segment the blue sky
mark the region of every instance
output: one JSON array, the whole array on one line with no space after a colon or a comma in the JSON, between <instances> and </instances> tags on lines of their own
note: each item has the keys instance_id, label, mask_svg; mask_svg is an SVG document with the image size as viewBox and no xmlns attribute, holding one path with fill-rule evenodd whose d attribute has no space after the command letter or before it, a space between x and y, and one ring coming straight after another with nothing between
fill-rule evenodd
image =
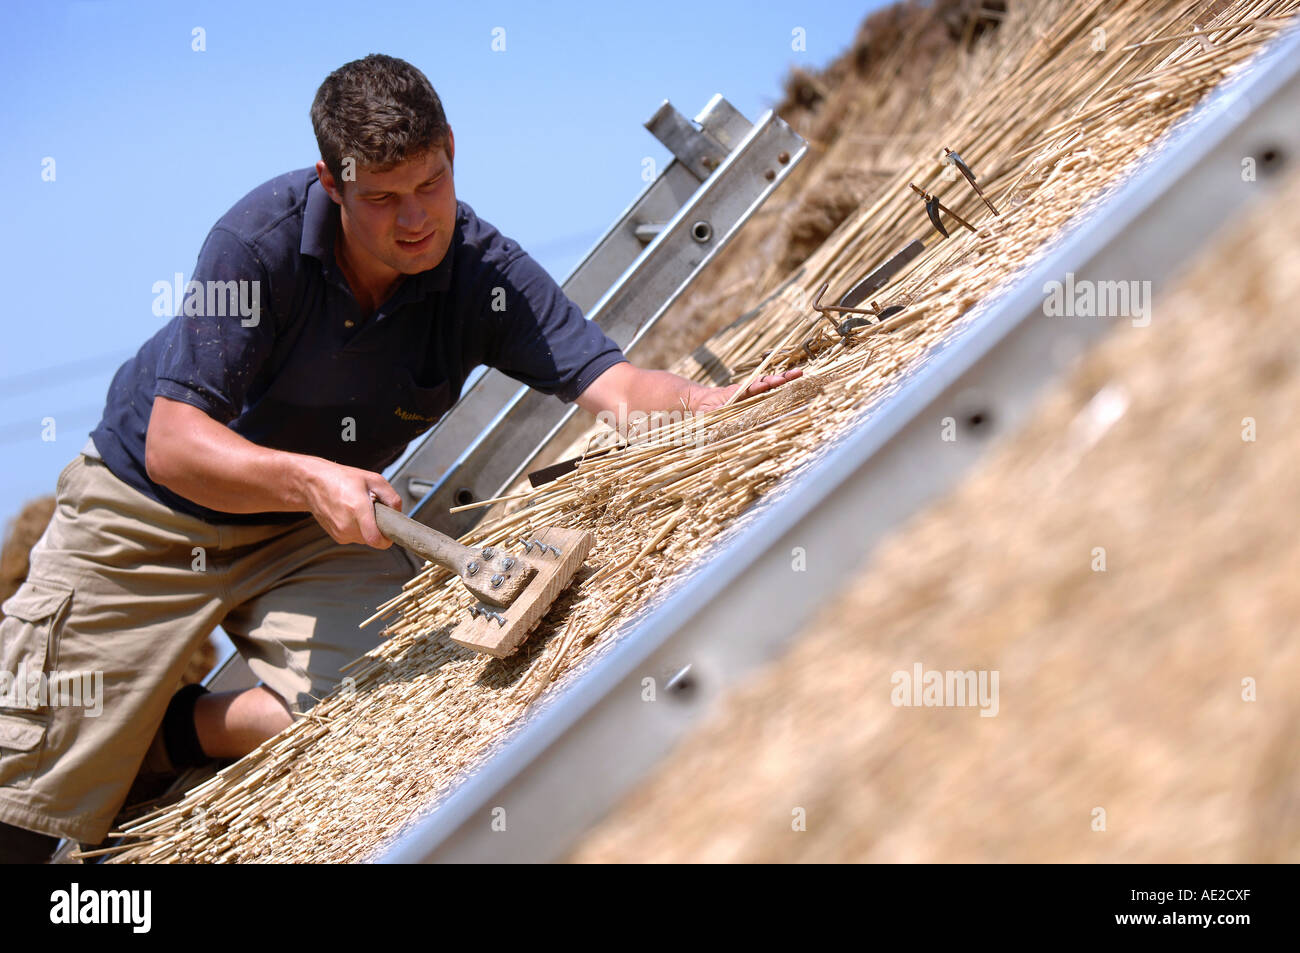
<instances>
[{"instance_id":1,"label":"blue sky","mask_svg":"<svg viewBox=\"0 0 1300 953\"><path fill-rule=\"evenodd\" d=\"M111 373L165 320L152 314L154 282L190 272L207 229L244 193L277 173L313 164L317 157L307 111L316 87L330 70L373 51L399 56L422 68L438 91L456 135L457 195L525 248L559 280L641 189L642 158L665 162L668 154L640 125L665 97L690 117L719 91L752 120L775 103L789 66L823 67L848 46L860 22L879 2L568 3L185 3L89 2L5 5L0 41L5 139L0 169L11 188L1 257L7 302L0 362L0 518L7 522L28 498L53 491L57 475L98 421ZM505 28L505 51L491 50L496 27ZM806 34L806 51L791 49L796 26ZM54 441L42 438L46 417L55 419ZM203 51L194 50L196 28L202 29ZM53 159L53 182L42 178Z\"/></svg>"}]
</instances>

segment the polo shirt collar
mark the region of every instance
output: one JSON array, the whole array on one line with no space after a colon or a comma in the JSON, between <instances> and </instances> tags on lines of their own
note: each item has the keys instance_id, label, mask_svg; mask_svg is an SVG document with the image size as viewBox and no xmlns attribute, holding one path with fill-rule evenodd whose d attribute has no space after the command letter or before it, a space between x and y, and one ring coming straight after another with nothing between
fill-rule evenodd
<instances>
[{"instance_id":1,"label":"polo shirt collar","mask_svg":"<svg viewBox=\"0 0 1300 953\"><path fill-rule=\"evenodd\" d=\"M328 273L336 271L334 247L340 221L338 206L320 184L319 179L313 179L308 187L303 219L303 228L300 251L317 259ZM420 297L435 291L444 292L450 288L452 265L456 243L455 236L443 260L432 269L409 277L404 286L412 286ZM459 215L455 230L459 233Z\"/></svg>"},{"instance_id":2,"label":"polo shirt collar","mask_svg":"<svg viewBox=\"0 0 1300 953\"><path fill-rule=\"evenodd\" d=\"M308 186L303 219L303 229L300 247L301 253L315 257L328 268L332 268L334 264L333 250L336 232L339 224L339 216L336 205L317 179L313 179Z\"/></svg>"}]
</instances>

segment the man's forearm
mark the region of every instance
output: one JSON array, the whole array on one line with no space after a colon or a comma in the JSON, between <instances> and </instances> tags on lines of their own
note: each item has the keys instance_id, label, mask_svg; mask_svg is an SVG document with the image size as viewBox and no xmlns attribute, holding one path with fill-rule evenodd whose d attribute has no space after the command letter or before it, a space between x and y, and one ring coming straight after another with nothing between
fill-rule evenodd
<instances>
[{"instance_id":1,"label":"man's forearm","mask_svg":"<svg viewBox=\"0 0 1300 953\"><path fill-rule=\"evenodd\" d=\"M598 416L602 415L611 418L618 430L623 431L630 420L636 430L638 415L692 411L696 409L692 404L697 393L710 389L667 371L644 369L625 362L614 365L592 383L577 400L578 405Z\"/></svg>"},{"instance_id":2,"label":"man's forearm","mask_svg":"<svg viewBox=\"0 0 1300 953\"><path fill-rule=\"evenodd\" d=\"M306 488L312 457L258 446L206 415L201 409L160 397L155 400L146 442L146 465L150 478L181 496L210 509L232 513L309 511Z\"/></svg>"},{"instance_id":3,"label":"man's forearm","mask_svg":"<svg viewBox=\"0 0 1300 953\"><path fill-rule=\"evenodd\" d=\"M384 550L393 544L377 528L374 509L375 500L400 510L403 500L381 474L329 461L325 458L271 449L254 444L192 406L156 396L146 437L146 468L151 479L183 497L208 508L226 513L310 512L325 531L338 543L361 543Z\"/></svg>"},{"instance_id":4,"label":"man's forearm","mask_svg":"<svg viewBox=\"0 0 1300 953\"><path fill-rule=\"evenodd\" d=\"M693 393L705 389L704 385L698 384L671 372L660 370L639 369L639 373L631 377L626 392L626 400L629 414L637 412L646 414L690 410Z\"/></svg>"}]
</instances>

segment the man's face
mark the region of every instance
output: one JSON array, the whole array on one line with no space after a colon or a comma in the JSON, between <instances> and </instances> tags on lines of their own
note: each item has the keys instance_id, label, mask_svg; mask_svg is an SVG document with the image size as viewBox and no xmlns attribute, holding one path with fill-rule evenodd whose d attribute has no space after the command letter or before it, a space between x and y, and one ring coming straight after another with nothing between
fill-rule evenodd
<instances>
[{"instance_id":1,"label":"man's face","mask_svg":"<svg viewBox=\"0 0 1300 953\"><path fill-rule=\"evenodd\" d=\"M391 170L380 172L357 166L354 181L337 182L321 162L317 164L322 184L340 206L349 257L374 259L355 263L369 271L379 270L377 262L401 274L414 274L434 268L441 262L450 245L455 225L457 206L449 151L454 155L454 141L449 134L447 149L436 148L422 155L409 158Z\"/></svg>"}]
</instances>

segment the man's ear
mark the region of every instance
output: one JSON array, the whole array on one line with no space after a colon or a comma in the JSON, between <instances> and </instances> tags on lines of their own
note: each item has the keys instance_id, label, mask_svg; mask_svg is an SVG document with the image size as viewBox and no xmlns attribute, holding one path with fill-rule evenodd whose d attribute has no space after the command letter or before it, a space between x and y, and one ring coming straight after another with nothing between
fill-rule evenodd
<instances>
[{"instance_id":1,"label":"man's ear","mask_svg":"<svg viewBox=\"0 0 1300 953\"><path fill-rule=\"evenodd\" d=\"M322 186L336 204L342 205L342 196L337 182L326 164L323 160L318 160L315 165L319 180Z\"/></svg>"},{"instance_id":2,"label":"man's ear","mask_svg":"<svg viewBox=\"0 0 1300 953\"><path fill-rule=\"evenodd\" d=\"M449 124L447 135L447 151L449 163L454 173L454 156L455 150L454 135Z\"/></svg>"}]
</instances>

